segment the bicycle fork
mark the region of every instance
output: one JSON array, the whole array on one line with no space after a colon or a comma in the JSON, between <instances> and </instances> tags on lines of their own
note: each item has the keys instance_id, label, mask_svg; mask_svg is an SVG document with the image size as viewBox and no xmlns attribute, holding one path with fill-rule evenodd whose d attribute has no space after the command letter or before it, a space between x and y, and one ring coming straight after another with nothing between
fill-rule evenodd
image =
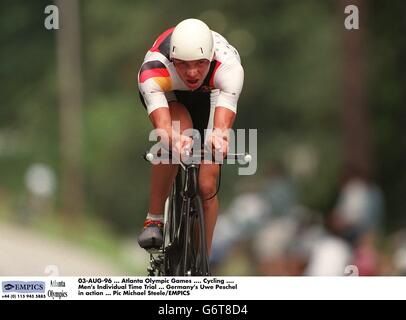
<instances>
[{"instance_id":1,"label":"bicycle fork","mask_svg":"<svg viewBox=\"0 0 406 320\"><path fill-rule=\"evenodd\" d=\"M182 190L182 213L184 219L180 219L186 223L181 227L184 231L183 236L184 247L182 259L182 274L190 276L192 271L191 268L191 250L192 250L190 238L191 240L191 224L193 212L192 213L191 202L192 200L198 192L198 165L192 164L186 168L184 190Z\"/></svg>"},{"instance_id":2,"label":"bicycle fork","mask_svg":"<svg viewBox=\"0 0 406 320\"><path fill-rule=\"evenodd\" d=\"M198 265L202 264L206 267L202 268L208 270L207 248L206 244L204 222L204 214L202 205L199 196L198 180L199 166L192 164L186 169L192 171L186 172L186 176L185 187L183 191L183 202L182 215L188 215L184 217L183 221L185 221L184 229L184 249L182 259L182 269L184 275L191 275L195 272ZM194 223L199 220L199 223ZM198 259L202 260L204 261L198 261ZM196 253L201 253L197 255Z\"/></svg>"}]
</instances>

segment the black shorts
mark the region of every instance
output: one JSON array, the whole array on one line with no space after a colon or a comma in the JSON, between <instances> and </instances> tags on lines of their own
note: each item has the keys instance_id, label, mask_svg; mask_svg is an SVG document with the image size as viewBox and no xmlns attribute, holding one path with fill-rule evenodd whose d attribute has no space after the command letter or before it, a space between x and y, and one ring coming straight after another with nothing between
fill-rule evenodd
<instances>
[{"instance_id":1,"label":"black shorts","mask_svg":"<svg viewBox=\"0 0 406 320\"><path fill-rule=\"evenodd\" d=\"M210 92L201 92L183 91L175 90L174 93L178 102L183 104L189 112L193 123L193 128L199 131L201 139L201 144L204 145L204 130L207 129L209 121L211 107L210 98ZM140 98L143 105L146 110L147 108L143 97L140 92Z\"/></svg>"}]
</instances>

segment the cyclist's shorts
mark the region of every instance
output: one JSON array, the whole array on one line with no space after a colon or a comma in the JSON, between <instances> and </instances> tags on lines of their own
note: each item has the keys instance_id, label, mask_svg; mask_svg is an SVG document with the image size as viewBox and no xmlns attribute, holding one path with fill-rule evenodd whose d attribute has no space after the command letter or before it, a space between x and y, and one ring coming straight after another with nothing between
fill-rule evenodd
<instances>
[{"instance_id":1,"label":"cyclist's shorts","mask_svg":"<svg viewBox=\"0 0 406 320\"><path fill-rule=\"evenodd\" d=\"M203 147L204 141L204 130L208 127L210 115L211 105L210 92L201 92L183 91L176 90L172 92L174 92L177 101L183 104L189 112L193 123L193 128L199 131L201 139L201 143ZM144 99L140 93L139 95L142 103L145 109L147 109Z\"/></svg>"}]
</instances>

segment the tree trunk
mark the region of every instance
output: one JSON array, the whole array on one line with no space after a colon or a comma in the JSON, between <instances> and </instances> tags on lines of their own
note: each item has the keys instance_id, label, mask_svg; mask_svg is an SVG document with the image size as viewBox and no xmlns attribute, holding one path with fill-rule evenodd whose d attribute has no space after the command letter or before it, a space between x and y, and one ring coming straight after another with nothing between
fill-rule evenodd
<instances>
[{"instance_id":1,"label":"tree trunk","mask_svg":"<svg viewBox=\"0 0 406 320\"><path fill-rule=\"evenodd\" d=\"M342 98L340 112L340 121L342 132L342 140L344 168L353 170L366 176L370 176L372 164L370 140L369 115L366 98L366 71L367 59L365 54L366 14L366 7L363 0L339 0L338 5L339 15L342 21L340 26L341 34L341 82ZM354 5L358 7L359 11L359 29L347 30L343 24L344 20L348 15L343 12L347 5Z\"/></svg>"},{"instance_id":2,"label":"tree trunk","mask_svg":"<svg viewBox=\"0 0 406 320\"><path fill-rule=\"evenodd\" d=\"M83 210L83 184L82 161L82 95L80 29L79 7L77 0L56 0L56 4L59 9L60 19L60 28L57 32L57 55L58 65L59 87L60 127L61 182L61 198L62 210L65 220L72 223L78 218Z\"/></svg>"}]
</instances>

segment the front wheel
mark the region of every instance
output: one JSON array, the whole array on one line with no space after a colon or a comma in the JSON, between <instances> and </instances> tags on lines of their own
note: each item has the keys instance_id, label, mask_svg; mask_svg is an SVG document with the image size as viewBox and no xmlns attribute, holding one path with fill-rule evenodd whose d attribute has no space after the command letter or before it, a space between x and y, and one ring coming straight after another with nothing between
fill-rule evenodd
<instances>
[{"instance_id":1,"label":"front wheel","mask_svg":"<svg viewBox=\"0 0 406 320\"><path fill-rule=\"evenodd\" d=\"M209 259L207 249L205 227L205 222L204 211L202 201L200 196L196 195L192 201L191 229L192 233L190 238L191 240L191 269L192 275L199 276L205 276L210 275Z\"/></svg>"},{"instance_id":2,"label":"front wheel","mask_svg":"<svg viewBox=\"0 0 406 320\"><path fill-rule=\"evenodd\" d=\"M182 275L179 273L180 257L180 249L182 246L180 235L182 232L181 220L182 198L180 194L182 178L180 170L173 185L171 193L168 199L168 204L166 212L166 219L164 235L165 242L164 249L164 275L169 276L175 276Z\"/></svg>"}]
</instances>

